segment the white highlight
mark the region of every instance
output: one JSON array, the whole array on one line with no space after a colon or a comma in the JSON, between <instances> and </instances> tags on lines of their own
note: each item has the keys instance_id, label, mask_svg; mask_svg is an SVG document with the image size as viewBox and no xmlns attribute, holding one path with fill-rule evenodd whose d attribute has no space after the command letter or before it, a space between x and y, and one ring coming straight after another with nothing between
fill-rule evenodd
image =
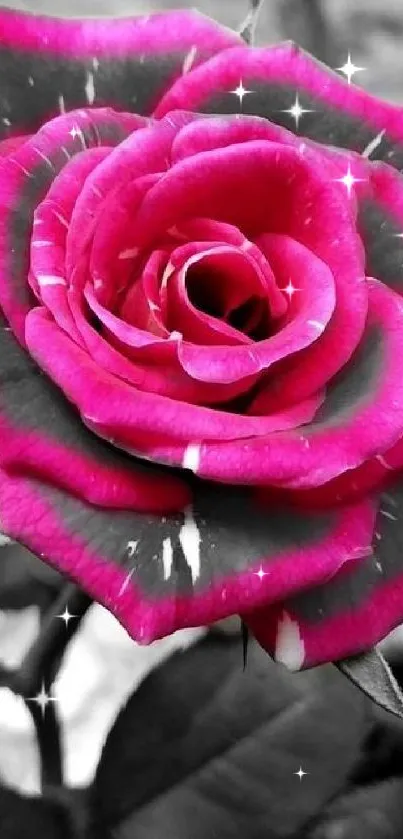
<instances>
[{"instance_id":1,"label":"white highlight","mask_svg":"<svg viewBox=\"0 0 403 839\"><path fill-rule=\"evenodd\" d=\"M316 320L309 320L307 321L308 325L312 326L316 329L320 331L323 331L325 327L325 326L323 323Z\"/></svg>"},{"instance_id":2,"label":"white highlight","mask_svg":"<svg viewBox=\"0 0 403 839\"><path fill-rule=\"evenodd\" d=\"M12 541L9 537L2 533L0 533L0 547L3 547L11 543L12 543Z\"/></svg>"},{"instance_id":3,"label":"white highlight","mask_svg":"<svg viewBox=\"0 0 403 839\"><path fill-rule=\"evenodd\" d=\"M171 262L168 262L163 273L161 281L161 289L164 289L166 286L169 278L175 271L176 270L174 266Z\"/></svg>"},{"instance_id":4,"label":"white highlight","mask_svg":"<svg viewBox=\"0 0 403 839\"><path fill-rule=\"evenodd\" d=\"M118 597L122 596L128 587L131 579L134 573L134 569L132 569L128 574L122 584L120 588L118 593Z\"/></svg>"},{"instance_id":5,"label":"white highlight","mask_svg":"<svg viewBox=\"0 0 403 839\"><path fill-rule=\"evenodd\" d=\"M385 128L370 142L368 144L362 152L362 157L369 158L376 149L380 144L385 134Z\"/></svg>"},{"instance_id":6,"label":"white highlight","mask_svg":"<svg viewBox=\"0 0 403 839\"><path fill-rule=\"evenodd\" d=\"M379 454L375 456L375 459L379 461L383 467L389 470L392 470L394 467L390 465L382 455Z\"/></svg>"},{"instance_id":7,"label":"white highlight","mask_svg":"<svg viewBox=\"0 0 403 839\"><path fill-rule=\"evenodd\" d=\"M162 554L162 558L164 570L164 579L167 580L171 576L172 570L173 554L172 543L170 537L168 537L163 540L163 544L162 546L163 550Z\"/></svg>"},{"instance_id":8,"label":"white highlight","mask_svg":"<svg viewBox=\"0 0 403 839\"><path fill-rule=\"evenodd\" d=\"M54 210L53 209L53 214L60 223L67 229L69 228L69 225L67 221L58 211Z\"/></svg>"},{"instance_id":9,"label":"white highlight","mask_svg":"<svg viewBox=\"0 0 403 839\"><path fill-rule=\"evenodd\" d=\"M396 516L388 511L381 509L380 508L380 513L385 517L392 521L396 522L398 520L397 516Z\"/></svg>"},{"instance_id":10,"label":"white highlight","mask_svg":"<svg viewBox=\"0 0 403 839\"><path fill-rule=\"evenodd\" d=\"M41 159L43 159L46 164L53 170L54 168L52 163L50 159L39 149L35 147L34 147L36 152Z\"/></svg>"},{"instance_id":11,"label":"white highlight","mask_svg":"<svg viewBox=\"0 0 403 839\"><path fill-rule=\"evenodd\" d=\"M127 542L127 550L129 557L132 557L137 549L138 541L132 541L134 540Z\"/></svg>"},{"instance_id":12,"label":"white highlight","mask_svg":"<svg viewBox=\"0 0 403 839\"><path fill-rule=\"evenodd\" d=\"M131 259L137 257L141 249L137 248L131 248L122 251L119 253L118 258L120 260L126 260ZM102 196L99 192L95 194L99 194L101 198ZM94 193L95 192L95 188L93 188Z\"/></svg>"},{"instance_id":13,"label":"white highlight","mask_svg":"<svg viewBox=\"0 0 403 839\"><path fill-rule=\"evenodd\" d=\"M300 635L299 625L297 621L292 620L288 613L284 611L281 619L278 624L275 648L275 660L280 663L284 664L287 668L293 671L300 670L304 662L305 656L305 647Z\"/></svg>"},{"instance_id":14,"label":"white highlight","mask_svg":"<svg viewBox=\"0 0 403 839\"><path fill-rule=\"evenodd\" d=\"M58 101L60 114L65 114L66 112L65 103L63 94L60 94L58 98Z\"/></svg>"},{"instance_id":15,"label":"white highlight","mask_svg":"<svg viewBox=\"0 0 403 839\"><path fill-rule=\"evenodd\" d=\"M200 464L201 447L199 443L193 442L189 443L185 450L182 463L182 467L190 470L196 474Z\"/></svg>"},{"instance_id":16,"label":"white highlight","mask_svg":"<svg viewBox=\"0 0 403 839\"><path fill-rule=\"evenodd\" d=\"M34 240L32 243L32 247L40 248L51 245L52 243L51 241L47 240Z\"/></svg>"},{"instance_id":17,"label":"white highlight","mask_svg":"<svg viewBox=\"0 0 403 839\"><path fill-rule=\"evenodd\" d=\"M66 280L62 277L54 275L41 275L37 277L39 286L53 286L60 285L65 286L67 285Z\"/></svg>"},{"instance_id":18,"label":"white highlight","mask_svg":"<svg viewBox=\"0 0 403 839\"><path fill-rule=\"evenodd\" d=\"M179 538L187 564L191 571L193 583L200 577L200 545L201 539L198 527L193 515L192 507L188 507L185 511L185 520L179 532Z\"/></svg>"},{"instance_id":19,"label":"white highlight","mask_svg":"<svg viewBox=\"0 0 403 839\"><path fill-rule=\"evenodd\" d=\"M182 67L183 74L185 74L190 70L194 63L198 50L197 45L193 45L184 60Z\"/></svg>"},{"instance_id":20,"label":"white highlight","mask_svg":"<svg viewBox=\"0 0 403 839\"><path fill-rule=\"evenodd\" d=\"M88 104L93 105L95 98L95 93L94 76L92 72L88 72L87 77L87 81L85 87L85 91L88 103Z\"/></svg>"}]
</instances>

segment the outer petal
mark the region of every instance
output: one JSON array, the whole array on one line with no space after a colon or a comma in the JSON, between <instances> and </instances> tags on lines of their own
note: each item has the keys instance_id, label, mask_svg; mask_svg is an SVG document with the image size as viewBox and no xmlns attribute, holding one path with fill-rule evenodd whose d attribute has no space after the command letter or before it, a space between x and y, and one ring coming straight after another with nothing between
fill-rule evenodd
<instances>
[{"instance_id":1,"label":"outer petal","mask_svg":"<svg viewBox=\"0 0 403 839\"><path fill-rule=\"evenodd\" d=\"M319 142L372 154L373 158L385 160L398 168L403 167L403 116L401 108L381 101L346 81L291 42L268 48L234 49L212 59L200 68L196 68L188 77L178 80L156 109L155 115L160 116L173 109L180 108L211 113L242 113L259 115ZM296 100L296 94L300 105L305 111L297 122L291 110ZM241 81L247 92L240 100L236 93Z\"/></svg>"},{"instance_id":2,"label":"outer petal","mask_svg":"<svg viewBox=\"0 0 403 839\"><path fill-rule=\"evenodd\" d=\"M96 506L163 512L181 509L189 500L189 490L176 476L166 475L160 470L134 462L100 441L88 432L61 393L39 370L26 353L20 348L2 317L0 323L0 467L49 481L64 490Z\"/></svg>"},{"instance_id":3,"label":"outer petal","mask_svg":"<svg viewBox=\"0 0 403 839\"><path fill-rule=\"evenodd\" d=\"M79 582L94 597L112 611L136 640L146 643L184 626L204 624L264 603L324 579L344 562L360 554L360 545L367 543L373 528L374 510L370 502L322 516L292 516L288 510L256 508L245 490L230 490L223 493L220 487L197 482L193 488L193 504L180 515L167 518L139 515L132 512L99 510L41 481L2 472L0 476L0 515L5 531Z\"/></svg>"},{"instance_id":4,"label":"outer petal","mask_svg":"<svg viewBox=\"0 0 403 839\"><path fill-rule=\"evenodd\" d=\"M146 122L142 118L131 114L118 114L108 109L74 112L51 121L40 131L0 163L0 304L21 343L24 344L24 326L26 314L33 305L34 300L28 285L30 246L34 211L39 202L43 199L57 174L71 157L93 146L114 146ZM66 221L55 206L54 214L58 225L66 227Z\"/></svg>"},{"instance_id":5,"label":"outer petal","mask_svg":"<svg viewBox=\"0 0 403 839\"><path fill-rule=\"evenodd\" d=\"M43 17L0 8L0 48L1 90L0 137L26 129L35 131L46 121L57 114L80 107L108 105L118 110L130 110L149 114L169 87L181 74L225 48L242 43L238 35L195 11L182 11L137 17L72 20Z\"/></svg>"},{"instance_id":6,"label":"outer petal","mask_svg":"<svg viewBox=\"0 0 403 839\"><path fill-rule=\"evenodd\" d=\"M346 564L324 584L284 601L274 607L261 610L246 617L250 627L262 645L291 668L310 667L323 662L336 660L365 651L381 640L397 625L403 621L403 555L402 532L399 524L403 508L403 484L401 475L392 487L380 499L380 509L376 521L373 547L357 562Z\"/></svg>"}]
</instances>

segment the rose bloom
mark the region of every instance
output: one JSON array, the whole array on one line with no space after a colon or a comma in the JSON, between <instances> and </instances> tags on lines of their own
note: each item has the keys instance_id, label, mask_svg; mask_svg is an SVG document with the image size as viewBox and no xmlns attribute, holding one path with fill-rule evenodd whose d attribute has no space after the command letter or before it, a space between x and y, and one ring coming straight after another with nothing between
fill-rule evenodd
<instances>
[{"instance_id":1,"label":"rose bloom","mask_svg":"<svg viewBox=\"0 0 403 839\"><path fill-rule=\"evenodd\" d=\"M133 638L145 644L181 628L240 614L260 642L277 659L295 670L368 650L403 619L403 568L401 542L403 439L403 180L403 115L401 109L372 98L292 45L251 49L239 36L193 11L116 20L64 21L0 11L1 114L0 177L0 300L3 316L0 338L0 518L2 530L74 580L115 614Z\"/></svg>"}]
</instances>

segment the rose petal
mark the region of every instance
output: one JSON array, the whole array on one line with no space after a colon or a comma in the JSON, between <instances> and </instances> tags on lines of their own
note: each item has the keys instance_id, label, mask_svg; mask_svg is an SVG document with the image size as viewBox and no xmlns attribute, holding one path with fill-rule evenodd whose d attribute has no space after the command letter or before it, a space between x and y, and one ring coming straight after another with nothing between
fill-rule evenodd
<instances>
[{"instance_id":1,"label":"rose petal","mask_svg":"<svg viewBox=\"0 0 403 839\"><path fill-rule=\"evenodd\" d=\"M183 448L190 440L217 439L231 440L266 434L278 429L278 418L275 414L268 416L248 416L186 403L136 389L117 379L101 368L54 323L44 309L38 308L31 311L26 320L26 335L29 351L41 367L58 385L79 410L84 421L94 430L100 429L100 435L104 436L104 429L108 428L112 443L126 447L135 446L139 434L151 438L167 438L178 446L178 452L174 450L173 463L180 450L180 460L183 455ZM51 344L53 349L52 355L47 351ZM287 416L287 412L280 412L280 417ZM171 444L167 450L171 459Z\"/></svg>"},{"instance_id":2,"label":"rose petal","mask_svg":"<svg viewBox=\"0 0 403 839\"><path fill-rule=\"evenodd\" d=\"M8 106L6 124L0 121L0 135L10 131L15 133L21 129L37 130L43 123L57 114L80 107L109 105L117 110L128 110L149 113L176 78L223 49L242 43L238 35L194 10L121 18L112 17L74 20L47 17L0 9L0 29L1 33L0 62L2 73L2 99Z\"/></svg>"},{"instance_id":3,"label":"rose petal","mask_svg":"<svg viewBox=\"0 0 403 839\"><path fill-rule=\"evenodd\" d=\"M403 620L403 593L402 538L399 524L403 507L403 493L401 476L380 500L380 509L377 516L372 548L355 562L349 562L339 570L326 582L286 600L277 606L260 610L246 617L249 625L261 644L275 655L286 664L292 664L292 639L298 636L304 649L303 667L311 667L324 662L333 661L366 651L375 645ZM291 643L284 645L281 641L284 624L288 624L288 637Z\"/></svg>"},{"instance_id":4,"label":"rose petal","mask_svg":"<svg viewBox=\"0 0 403 839\"><path fill-rule=\"evenodd\" d=\"M25 318L34 301L28 285L30 238L33 227L33 214L38 204L44 197L55 177L73 155L93 146L102 145L116 145L142 123L140 118L130 114L118 114L108 109L100 109L96 111L82 111L57 118L48 124L10 156L2 160L0 167L0 189L2 198L0 206L0 303L20 342L24 343L24 328ZM55 217L59 225L65 226L66 222L55 207Z\"/></svg>"},{"instance_id":5,"label":"rose petal","mask_svg":"<svg viewBox=\"0 0 403 839\"><path fill-rule=\"evenodd\" d=\"M187 488L174 476L163 476L161 471L136 463L105 445L88 432L61 393L39 370L29 357L19 346L2 317L0 327L1 387L0 396L0 467L46 480L96 506L115 507L161 512L180 509L189 498Z\"/></svg>"},{"instance_id":6,"label":"rose petal","mask_svg":"<svg viewBox=\"0 0 403 839\"><path fill-rule=\"evenodd\" d=\"M181 514L165 518L142 515L126 511L100 510L41 481L3 473L0 478L0 515L5 531L74 579L88 592L111 610L136 640L146 643L186 626L206 624L250 607L255 607L307 585L326 579L335 568L356 555L356 547L370 539L375 516L371 502L322 516L293 515L288 511L257 509L246 491L232 489L223 493L220 487L199 483L194 486L192 505Z\"/></svg>"},{"instance_id":7,"label":"rose petal","mask_svg":"<svg viewBox=\"0 0 403 839\"><path fill-rule=\"evenodd\" d=\"M250 239L268 230L290 235L306 245L329 266L340 286L338 301L346 327L343 341L338 350L336 371L349 358L361 335L365 320L366 290L363 283L362 248L355 231L351 210L331 178L312 166L297 150L277 144L253 141L249 143L202 153L177 164L149 191L136 217L133 245L146 248L165 230L197 214L210 215L217 219L238 225ZM193 378L213 382L231 382L267 368L274 359L270 358L271 340L257 343L251 354L248 348L195 348L184 342L178 348L181 365ZM319 337L317 330L315 336L312 331L307 344Z\"/></svg>"},{"instance_id":8,"label":"rose petal","mask_svg":"<svg viewBox=\"0 0 403 839\"><path fill-rule=\"evenodd\" d=\"M215 57L175 83L156 108L155 115L159 117L177 108L212 113L241 113L261 116L319 142L367 153L374 159L383 159L400 169L403 165L403 118L401 108L379 100L365 91L347 83L345 79L316 60L292 42L267 48L235 48ZM297 120L292 109L296 102L304 111ZM236 93L241 84L246 93L240 97Z\"/></svg>"},{"instance_id":9,"label":"rose petal","mask_svg":"<svg viewBox=\"0 0 403 839\"><path fill-rule=\"evenodd\" d=\"M299 489L319 486L348 470L355 469L369 459L385 452L403 436L403 385L400 370L400 358L403 351L403 304L399 296L374 280L368 279L370 305L365 335L350 362L329 384L323 405L313 422L299 430L245 440L201 441L199 453L198 473L201 477L233 483L245 483L263 486L271 484ZM183 457L183 446L174 444L172 440L158 451L166 463L179 464Z\"/></svg>"}]
</instances>

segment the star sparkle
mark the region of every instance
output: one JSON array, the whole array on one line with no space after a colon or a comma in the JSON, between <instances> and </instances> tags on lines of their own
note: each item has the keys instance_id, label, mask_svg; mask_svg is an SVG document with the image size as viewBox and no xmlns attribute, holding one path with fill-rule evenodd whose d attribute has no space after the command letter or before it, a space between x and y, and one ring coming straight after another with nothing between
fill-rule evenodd
<instances>
[{"instance_id":1,"label":"star sparkle","mask_svg":"<svg viewBox=\"0 0 403 839\"><path fill-rule=\"evenodd\" d=\"M241 78L238 87L231 91L230 92L238 97L240 102L240 106L242 107L243 100L246 95L251 93L254 91L249 90L244 87L242 79Z\"/></svg>"},{"instance_id":2,"label":"star sparkle","mask_svg":"<svg viewBox=\"0 0 403 839\"><path fill-rule=\"evenodd\" d=\"M309 774L303 770L301 766L300 766L298 771L293 773L295 775L299 777L300 781L301 781L303 777Z\"/></svg>"},{"instance_id":3,"label":"star sparkle","mask_svg":"<svg viewBox=\"0 0 403 839\"><path fill-rule=\"evenodd\" d=\"M261 582L264 578L264 577L268 575L268 572L265 572L261 565L257 572L254 572L254 575L258 577L260 580Z\"/></svg>"},{"instance_id":4,"label":"star sparkle","mask_svg":"<svg viewBox=\"0 0 403 839\"><path fill-rule=\"evenodd\" d=\"M82 131L80 127L74 124L69 133L74 140L77 136L79 138L84 149L88 148L87 147L86 145L84 136Z\"/></svg>"},{"instance_id":5,"label":"star sparkle","mask_svg":"<svg viewBox=\"0 0 403 839\"><path fill-rule=\"evenodd\" d=\"M287 113L293 118L295 122L296 128L298 131L300 119L303 115L307 113L313 113L312 109L303 108L300 103L298 93L296 93L295 101L291 107L287 109L283 109L282 113Z\"/></svg>"},{"instance_id":6,"label":"star sparkle","mask_svg":"<svg viewBox=\"0 0 403 839\"><path fill-rule=\"evenodd\" d=\"M356 183L362 182L364 180L361 178L357 178L352 174L350 164L349 162L347 169L346 174L342 177L334 179L335 181L343 184L346 188L349 199L352 193L352 190Z\"/></svg>"},{"instance_id":7,"label":"star sparkle","mask_svg":"<svg viewBox=\"0 0 403 839\"><path fill-rule=\"evenodd\" d=\"M291 279L290 279L287 285L281 289L290 299L291 300L294 294L302 289L299 288L294 286Z\"/></svg>"},{"instance_id":8,"label":"star sparkle","mask_svg":"<svg viewBox=\"0 0 403 839\"><path fill-rule=\"evenodd\" d=\"M27 698L27 701L31 701L36 703L41 709L42 715L44 717L46 710L47 706L52 702L56 702L57 698L48 694L45 688L44 682L42 682L41 690L36 696Z\"/></svg>"},{"instance_id":9,"label":"star sparkle","mask_svg":"<svg viewBox=\"0 0 403 839\"><path fill-rule=\"evenodd\" d=\"M345 75L347 80L348 84L351 84L352 79L354 75L358 72L365 71L366 68L355 65L352 61L350 52L348 52L348 57L346 63L340 67L336 68L339 71Z\"/></svg>"},{"instance_id":10,"label":"star sparkle","mask_svg":"<svg viewBox=\"0 0 403 839\"><path fill-rule=\"evenodd\" d=\"M55 617L59 618L65 622L65 625L67 629L67 627L70 620L77 617L77 615L75 615L69 612L68 605L65 606L64 612L60 614L55 616Z\"/></svg>"}]
</instances>

